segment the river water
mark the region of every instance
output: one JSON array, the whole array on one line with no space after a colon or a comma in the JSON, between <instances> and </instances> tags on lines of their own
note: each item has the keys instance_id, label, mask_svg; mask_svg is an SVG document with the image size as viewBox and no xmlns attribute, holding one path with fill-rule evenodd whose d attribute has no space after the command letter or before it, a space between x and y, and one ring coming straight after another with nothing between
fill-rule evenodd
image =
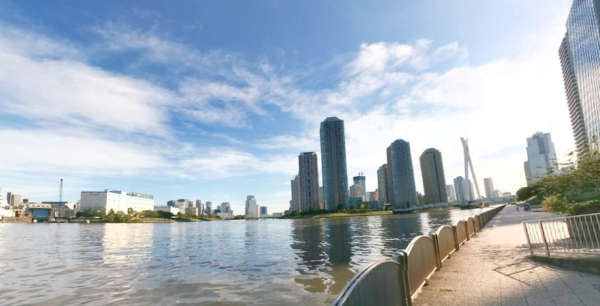
<instances>
[{"instance_id":1,"label":"river water","mask_svg":"<svg viewBox=\"0 0 600 306\"><path fill-rule=\"evenodd\" d=\"M287 219L241 220L188 223L152 224L0 224L0 305L42 304L47 305L70 305L86 303L90 305L206 304L233 305L281 305L286 304L321 305L330 303L356 272L373 262L391 256L395 250L405 247L413 237L435 231L441 225L454 223L479 211L454 209L420 214L292 220Z\"/></svg>"}]
</instances>

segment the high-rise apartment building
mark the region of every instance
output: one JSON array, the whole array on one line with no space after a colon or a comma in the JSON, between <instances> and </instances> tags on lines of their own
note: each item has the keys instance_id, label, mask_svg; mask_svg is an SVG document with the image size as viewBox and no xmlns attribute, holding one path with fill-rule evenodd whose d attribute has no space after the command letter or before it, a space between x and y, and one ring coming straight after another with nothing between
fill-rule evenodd
<instances>
[{"instance_id":1,"label":"high-rise apartment building","mask_svg":"<svg viewBox=\"0 0 600 306\"><path fill-rule=\"evenodd\" d=\"M321 154L323 186L324 190L323 195L325 207L326 210L335 210L339 205L348 207L348 183L346 159L344 128L344 121L335 117L328 117L320 124L320 132Z\"/></svg>"},{"instance_id":2,"label":"high-rise apartment building","mask_svg":"<svg viewBox=\"0 0 600 306\"><path fill-rule=\"evenodd\" d=\"M420 161L423 183L425 193L424 198L425 204L434 203L446 203L448 200L446 190L446 184L441 153L436 149L430 148L425 150L420 157Z\"/></svg>"},{"instance_id":3,"label":"high-rise apartment building","mask_svg":"<svg viewBox=\"0 0 600 306\"><path fill-rule=\"evenodd\" d=\"M598 139L600 135L600 81L600 1L594 0L574 0L566 24L566 32L559 50L565 88L572 127L579 157L588 150L588 146L598 147Z\"/></svg>"},{"instance_id":4,"label":"high-rise apartment building","mask_svg":"<svg viewBox=\"0 0 600 306\"><path fill-rule=\"evenodd\" d=\"M391 190L388 185L387 164L384 164L378 168L377 173L378 186L379 200L380 204L383 204L390 203L390 197L388 197L389 193Z\"/></svg>"},{"instance_id":5,"label":"high-rise apartment building","mask_svg":"<svg viewBox=\"0 0 600 306\"><path fill-rule=\"evenodd\" d=\"M527 152L528 160L524 164L524 168L528 186L551 174L558 172L558 165L555 150L549 133L542 133L538 132L527 139Z\"/></svg>"},{"instance_id":6,"label":"high-rise apartment building","mask_svg":"<svg viewBox=\"0 0 600 306\"><path fill-rule=\"evenodd\" d=\"M407 208L417 203L417 197L411 156L409 143L401 139L398 139L391 144L387 149L387 169L391 184L389 185L392 190L391 194L392 196L391 201L395 208Z\"/></svg>"},{"instance_id":7,"label":"high-rise apartment building","mask_svg":"<svg viewBox=\"0 0 600 306\"><path fill-rule=\"evenodd\" d=\"M460 202L465 203L471 201L475 199L471 182L470 180L466 180L461 176L459 176L454 179L454 185L457 201Z\"/></svg>"},{"instance_id":8,"label":"high-rise apartment building","mask_svg":"<svg viewBox=\"0 0 600 306\"><path fill-rule=\"evenodd\" d=\"M246 199L245 206L245 217L248 218L258 218L260 215L260 210L259 206L257 204L256 199L254 195L248 195Z\"/></svg>"},{"instance_id":9,"label":"high-rise apartment building","mask_svg":"<svg viewBox=\"0 0 600 306\"><path fill-rule=\"evenodd\" d=\"M205 204L205 214L210 215L212 215L213 214L212 203L211 201L207 201Z\"/></svg>"},{"instance_id":10,"label":"high-rise apartment building","mask_svg":"<svg viewBox=\"0 0 600 306\"><path fill-rule=\"evenodd\" d=\"M292 181L291 179L291 190L292 198L290 204L290 211L293 212L300 212L300 182L299 177L297 174Z\"/></svg>"},{"instance_id":11,"label":"high-rise apartment building","mask_svg":"<svg viewBox=\"0 0 600 306\"><path fill-rule=\"evenodd\" d=\"M492 200L496 198L495 193L495 191L492 178L484 178L484 185L485 189L486 197L488 200Z\"/></svg>"},{"instance_id":12,"label":"high-rise apartment building","mask_svg":"<svg viewBox=\"0 0 600 306\"><path fill-rule=\"evenodd\" d=\"M7 204L11 206L19 206L23 204L23 198L21 194L17 194L10 192L8 192L7 195Z\"/></svg>"},{"instance_id":13,"label":"high-rise apartment building","mask_svg":"<svg viewBox=\"0 0 600 306\"><path fill-rule=\"evenodd\" d=\"M260 217L266 217L268 215L268 211L267 206L260 206Z\"/></svg>"},{"instance_id":14,"label":"high-rise apartment building","mask_svg":"<svg viewBox=\"0 0 600 306\"><path fill-rule=\"evenodd\" d=\"M353 179L354 184L360 185L362 189L361 192L361 196L363 201L366 201L367 199L366 184L366 178L363 173L359 173L359 175L358 176L354 176Z\"/></svg>"},{"instance_id":15,"label":"high-rise apartment building","mask_svg":"<svg viewBox=\"0 0 600 306\"><path fill-rule=\"evenodd\" d=\"M317 155L315 152L304 152L299 155L299 176L298 174L300 192L299 196L300 204L300 211L302 212L313 211L322 209L319 202L319 191Z\"/></svg>"}]
</instances>

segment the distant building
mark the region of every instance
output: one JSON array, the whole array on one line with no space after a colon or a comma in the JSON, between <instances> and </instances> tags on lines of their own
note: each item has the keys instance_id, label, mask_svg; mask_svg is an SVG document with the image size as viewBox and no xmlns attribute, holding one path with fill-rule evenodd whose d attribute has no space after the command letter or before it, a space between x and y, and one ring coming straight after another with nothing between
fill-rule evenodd
<instances>
[{"instance_id":1,"label":"distant building","mask_svg":"<svg viewBox=\"0 0 600 306\"><path fill-rule=\"evenodd\" d=\"M319 205L320 209L324 209L325 205L324 207L323 191L323 187L321 185L319 188Z\"/></svg>"},{"instance_id":2,"label":"distant building","mask_svg":"<svg viewBox=\"0 0 600 306\"><path fill-rule=\"evenodd\" d=\"M204 206L201 200L196 200L196 207L198 211L198 215L203 215L204 213Z\"/></svg>"},{"instance_id":3,"label":"distant building","mask_svg":"<svg viewBox=\"0 0 600 306\"><path fill-rule=\"evenodd\" d=\"M528 159L524 164L525 173L528 186L547 176L558 172L558 165L555 150L549 133L542 133L538 132L531 137L527 139L527 153Z\"/></svg>"},{"instance_id":4,"label":"distant building","mask_svg":"<svg viewBox=\"0 0 600 306\"><path fill-rule=\"evenodd\" d=\"M32 203L27 203L26 208L33 220L34 219L40 221L47 221L51 216L52 218L52 205L50 204L36 203L30 202Z\"/></svg>"},{"instance_id":5,"label":"distant building","mask_svg":"<svg viewBox=\"0 0 600 306\"><path fill-rule=\"evenodd\" d=\"M484 185L485 189L486 197L488 200L492 200L496 198L495 194L494 190L495 191L492 178L484 178Z\"/></svg>"},{"instance_id":6,"label":"distant building","mask_svg":"<svg viewBox=\"0 0 600 306\"><path fill-rule=\"evenodd\" d=\"M367 201L366 182L366 178L363 173L359 173L359 175L354 177L353 176L353 180L354 184L358 184L358 185L362 186L362 190L361 194L362 194L363 201Z\"/></svg>"},{"instance_id":7,"label":"distant building","mask_svg":"<svg viewBox=\"0 0 600 306\"><path fill-rule=\"evenodd\" d=\"M297 174L292 181L291 179L291 190L292 198L290 204L290 211L293 212L301 212L300 193L300 184L299 177Z\"/></svg>"},{"instance_id":8,"label":"distant building","mask_svg":"<svg viewBox=\"0 0 600 306\"><path fill-rule=\"evenodd\" d=\"M5 201L4 196L2 192L2 188L0 186L0 207L3 207L7 205L7 203Z\"/></svg>"},{"instance_id":9,"label":"distant building","mask_svg":"<svg viewBox=\"0 0 600 306\"><path fill-rule=\"evenodd\" d=\"M379 197L379 201L382 204L390 203L391 198L389 194L391 192L391 188L389 188L389 182L388 175L387 164L383 164L383 165L379 167L377 171L378 189Z\"/></svg>"},{"instance_id":10,"label":"distant building","mask_svg":"<svg viewBox=\"0 0 600 306\"><path fill-rule=\"evenodd\" d=\"M465 203L474 200L474 195L472 185L470 180L466 180L461 176L459 176L454 179L454 184L457 200L459 202Z\"/></svg>"},{"instance_id":11,"label":"distant building","mask_svg":"<svg viewBox=\"0 0 600 306\"><path fill-rule=\"evenodd\" d=\"M446 191L448 199L448 202L453 202L457 201L457 199L455 189L453 185L446 185Z\"/></svg>"},{"instance_id":12,"label":"distant building","mask_svg":"<svg viewBox=\"0 0 600 306\"><path fill-rule=\"evenodd\" d=\"M360 201L364 201L364 198L362 185L358 184L354 183L356 184L351 185L349 191L350 197L353 198L358 198L362 200Z\"/></svg>"},{"instance_id":13,"label":"distant building","mask_svg":"<svg viewBox=\"0 0 600 306\"><path fill-rule=\"evenodd\" d=\"M180 213L180 209L176 207L172 206L157 206L159 207L154 207L154 211L159 211L168 212L174 215L178 215Z\"/></svg>"},{"instance_id":14,"label":"distant building","mask_svg":"<svg viewBox=\"0 0 600 306\"><path fill-rule=\"evenodd\" d=\"M255 218L259 218L260 216L259 206L257 204L256 199L254 195L248 195L246 199L245 208L245 217L250 219Z\"/></svg>"},{"instance_id":15,"label":"distant building","mask_svg":"<svg viewBox=\"0 0 600 306\"><path fill-rule=\"evenodd\" d=\"M446 191L446 184L441 153L436 149L430 148L425 150L420 157L420 161L424 190L424 203L428 204L431 203L444 203L448 202Z\"/></svg>"},{"instance_id":16,"label":"distant building","mask_svg":"<svg viewBox=\"0 0 600 306\"><path fill-rule=\"evenodd\" d=\"M78 211L78 204L73 202L65 201L45 201L41 204L47 204L51 205L52 211L52 216L56 218L67 219L75 217Z\"/></svg>"},{"instance_id":17,"label":"distant building","mask_svg":"<svg viewBox=\"0 0 600 306\"><path fill-rule=\"evenodd\" d=\"M227 211L219 211L216 215L220 218L224 220L229 220L234 218L233 213L233 211L229 210Z\"/></svg>"},{"instance_id":18,"label":"distant building","mask_svg":"<svg viewBox=\"0 0 600 306\"><path fill-rule=\"evenodd\" d=\"M260 216L262 217L266 217L268 214L268 210L267 206L260 206Z\"/></svg>"},{"instance_id":19,"label":"distant building","mask_svg":"<svg viewBox=\"0 0 600 306\"><path fill-rule=\"evenodd\" d=\"M299 168L299 172L298 176L299 182L299 189L300 211L303 212L319 210L323 209L319 202L319 180L317 154L314 152L303 152L298 156Z\"/></svg>"},{"instance_id":20,"label":"distant building","mask_svg":"<svg viewBox=\"0 0 600 306\"><path fill-rule=\"evenodd\" d=\"M125 192L118 190L110 191L106 190L104 191L82 191L81 193L80 208L79 206L80 211L84 211L90 209L106 211L108 213L111 209L115 212L122 212L127 213L129 208L133 209L135 211L154 210L154 200L153 196L134 192Z\"/></svg>"},{"instance_id":21,"label":"distant building","mask_svg":"<svg viewBox=\"0 0 600 306\"><path fill-rule=\"evenodd\" d=\"M207 201L205 204L205 214L208 215L212 215L213 213L212 203L211 201Z\"/></svg>"},{"instance_id":22,"label":"distant building","mask_svg":"<svg viewBox=\"0 0 600 306\"><path fill-rule=\"evenodd\" d=\"M9 192L7 194L7 201L8 205L15 207L20 206L23 204L23 198L21 194L17 194Z\"/></svg>"},{"instance_id":23,"label":"distant building","mask_svg":"<svg viewBox=\"0 0 600 306\"><path fill-rule=\"evenodd\" d=\"M222 202L219 209L221 213L226 212L232 212L230 203L228 202Z\"/></svg>"},{"instance_id":24,"label":"distant building","mask_svg":"<svg viewBox=\"0 0 600 306\"><path fill-rule=\"evenodd\" d=\"M179 212L185 215L192 216L198 216L202 214L202 208L197 205L198 204L191 200L187 199L179 199L177 200L171 200L167 202L167 206L170 207L174 207L178 208ZM201 201L199 202L200 206L202 205Z\"/></svg>"},{"instance_id":25,"label":"distant building","mask_svg":"<svg viewBox=\"0 0 600 306\"><path fill-rule=\"evenodd\" d=\"M371 202L379 202L379 193L377 189L376 190L372 192L368 192L368 201Z\"/></svg>"},{"instance_id":26,"label":"distant building","mask_svg":"<svg viewBox=\"0 0 600 306\"><path fill-rule=\"evenodd\" d=\"M321 157L322 167L322 178L324 190L323 195L325 207L326 210L335 210L339 206L348 206L348 184L344 129L344 121L334 117L328 117L321 123L320 128Z\"/></svg>"},{"instance_id":27,"label":"distant building","mask_svg":"<svg viewBox=\"0 0 600 306\"><path fill-rule=\"evenodd\" d=\"M409 143L401 139L398 139L391 144L387 149L387 170L391 183L389 186L392 190L391 194L392 196L391 201L395 209L396 208L407 208L417 203L417 197L411 156Z\"/></svg>"}]
</instances>

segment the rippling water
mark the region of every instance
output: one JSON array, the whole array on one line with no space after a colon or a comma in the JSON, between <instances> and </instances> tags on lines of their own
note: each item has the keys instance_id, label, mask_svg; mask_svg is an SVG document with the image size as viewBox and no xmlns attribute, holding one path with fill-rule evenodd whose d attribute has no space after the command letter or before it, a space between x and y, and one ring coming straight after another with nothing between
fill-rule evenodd
<instances>
[{"instance_id":1,"label":"rippling water","mask_svg":"<svg viewBox=\"0 0 600 306\"><path fill-rule=\"evenodd\" d=\"M0 224L0 304L13 305L31 304L62 305L89 303L93 305L118 304L136 305L159 304L182 304L271 305L292 304L316 305L330 303L357 271L372 262L391 256L395 250L405 247L413 237L435 231L439 225L454 223L479 211L457 209L419 214L321 219L284 220L224 221L190 223L152 224Z\"/></svg>"}]
</instances>

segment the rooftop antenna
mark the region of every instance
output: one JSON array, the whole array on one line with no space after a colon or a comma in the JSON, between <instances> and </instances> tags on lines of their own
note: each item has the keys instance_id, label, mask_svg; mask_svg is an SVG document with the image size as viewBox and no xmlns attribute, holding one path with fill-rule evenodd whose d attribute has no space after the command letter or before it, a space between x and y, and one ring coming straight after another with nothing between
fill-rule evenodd
<instances>
[{"instance_id":1,"label":"rooftop antenna","mask_svg":"<svg viewBox=\"0 0 600 306\"><path fill-rule=\"evenodd\" d=\"M60 178L59 193L59 202L62 202L63 194L63 178Z\"/></svg>"}]
</instances>

